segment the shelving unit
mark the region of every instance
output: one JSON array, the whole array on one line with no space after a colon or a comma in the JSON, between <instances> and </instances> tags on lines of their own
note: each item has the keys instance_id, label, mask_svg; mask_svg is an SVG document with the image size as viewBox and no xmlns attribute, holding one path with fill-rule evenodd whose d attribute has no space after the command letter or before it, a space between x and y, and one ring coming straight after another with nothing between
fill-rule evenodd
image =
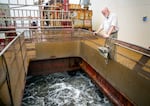
<instances>
[{"instance_id":1,"label":"shelving unit","mask_svg":"<svg viewBox=\"0 0 150 106\"><path fill-rule=\"evenodd\" d=\"M74 28L80 28L85 29L92 30L92 10L88 10L80 8L78 9L70 9L70 11L72 11L74 15L73 20L72 18L73 22Z\"/></svg>"},{"instance_id":2,"label":"shelving unit","mask_svg":"<svg viewBox=\"0 0 150 106\"><path fill-rule=\"evenodd\" d=\"M41 15L41 20L42 18L41 24L42 26L51 27L60 28L58 27L65 28L72 28L72 20L70 16L71 16L71 14L67 7L69 7L65 4L68 4L68 1L64 2L66 1L60 0L52 0L48 2L47 2L45 6L41 7L42 12Z\"/></svg>"},{"instance_id":3,"label":"shelving unit","mask_svg":"<svg viewBox=\"0 0 150 106\"><path fill-rule=\"evenodd\" d=\"M69 4L69 2L67 1L64 3L54 0L54 4L49 3L42 8L41 8L43 12L41 18L42 19L44 20L41 23L42 26L49 26L60 27L58 26L65 28L78 28L92 30L92 10L88 10L81 8L81 5L77 4Z\"/></svg>"}]
</instances>

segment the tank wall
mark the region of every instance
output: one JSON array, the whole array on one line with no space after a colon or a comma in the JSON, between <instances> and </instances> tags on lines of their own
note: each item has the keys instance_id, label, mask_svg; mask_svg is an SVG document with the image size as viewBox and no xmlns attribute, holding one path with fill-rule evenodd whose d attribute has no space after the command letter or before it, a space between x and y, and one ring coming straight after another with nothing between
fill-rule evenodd
<instances>
[{"instance_id":1,"label":"tank wall","mask_svg":"<svg viewBox=\"0 0 150 106\"><path fill-rule=\"evenodd\" d=\"M3 64L1 66L2 70L6 72L7 79L6 77L5 81L0 88L0 97L4 103L4 104L8 105L12 105L17 106L21 105L22 97L24 92L25 82L25 78L27 74L28 63L27 63L26 46L25 48L24 38L20 37L14 41L12 44L3 54L1 58L1 61L3 61Z\"/></svg>"},{"instance_id":2,"label":"tank wall","mask_svg":"<svg viewBox=\"0 0 150 106\"><path fill-rule=\"evenodd\" d=\"M145 64L142 66L138 63L141 58L144 57L143 55L134 51L127 49L124 51L125 48L118 45L117 48L116 54L115 54L117 57L116 61L112 60L109 60L108 64L105 63L105 58L100 55L96 45L95 45L89 41L83 41L82 43L81 41L80 55L84 61L85 61L89 64L100 74L115 88L124 95L132 101L139 105L145 105L145 106L150 104L149 97L150 99L150 91L149 93L150 85L150 79L148 79L149 77L144 76L149 74L148 70L150 69L149 66L150 65L149 62L150 61L149 57L145 56ZM121 56L123 55L123 54L129 56L127 57ZM120 47L122 49L121 52L120 51ZM147 67L147 69L144 69L144 67ZM120 52L120 54L118 53L119 52ZM128 64L129 66L126 65ZM129 61L130 59L130 63ZM147 70L147 74L146 72Z\"/></svg>"},{"instance_id":3,"label":"tank wall","mask_svg":"<svg viewBox=\"0 0 150 106\"><path fill-rule=\"evenodd\" d=\"M149 67L150 65L149 60L150 62L149 56L140 53L125 47L116 44L116 52L115 54L116 60L109 60L107 65L105 61L106 59L101 55L100 54L98 50L98 47L103 45L105 41L105 39L98 39L96 40L88 40L64 42L46 42L40 43L35 45L36 57L36 59L60 58L64 57L75 56L80 57L89 64L100 74L115 88L124 95L132 101L139 105L146 105L150 104L148 98L150 98L149 89L150 88L149 73L150 68ZM139 96L136 95L141 95Z\"/></svg>"},{"instance_id":4,"label":"tank wall","mask_svg":"<svg viewBox=\"0 0 150 106\"><path fill-rule=\"evenodd\" d=\"M149 93L150 85L149 77L150 73L150 60L149 56L141 53L122 46L122 45L115 44L116 46L116 60L109 60L107 64L106 64L105 60L107 60L98 52L98 47L103 45L105 41L105 39L99 39L101 38L94 40L80 40L48 42L40 42L29 45L25 45L25 43L20 41L19 39L5 52L3 56L4 56L0 62L1 66L0 71L1 73L2 71L1 70L6 70L2 68L2 60L6 59L5 60L5 64L7 64L7 68L6 69L8 72L10 81L9 84L11 89L11 93L13 100L13 104L16 105L20 105L22 98L24 88L25 84L25 78L27 74L27 70L26 70L28 67L29 61L33 60L54 59L58 58L75 57L79 57L81 58L89 64L95 70L103 77L115 88L124 95L132 101L139 105L145 105L143 106L150 104L149 97L150 99L150 91ZM0 91L1 93L0 98L3 98L3 95L6 95L5 98L9 98L4 101L4 102L8 104L11 104L10 98L10 94L7 89L8 89L8 83L5 82L3 86L1 86ZM26 51L26 46L27 46L27 54ZM1 75L4 76L6 75ZM3 90L5 89L6 91Z\"/></svg>"},{"instance_id":5,"label":"tank wall","mask_svg":"<svg viewBox=\"0 0 150 106\"><path fill-rule=\"evenodd\" d=\"M80 46L80 42L78 41L68 41L64 42L47 42L37 43L35 46L36 55L36 59L44 59L55 58L68 57L79 56L79 52L80 48L79 50Z\"/></svg>"}]
</instances>

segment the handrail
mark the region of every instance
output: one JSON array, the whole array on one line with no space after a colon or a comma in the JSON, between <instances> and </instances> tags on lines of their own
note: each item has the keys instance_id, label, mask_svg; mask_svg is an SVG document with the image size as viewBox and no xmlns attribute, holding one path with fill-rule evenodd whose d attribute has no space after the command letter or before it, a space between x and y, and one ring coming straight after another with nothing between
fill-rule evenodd
<instances>
[{"instance_id":1,"label":"handrail","mask_svg":"<svg viewBox=\"0 0 150 106\"><path fill-rule=\"evenodd\" d=\"M136 45L126 42L112 38L113 41L115 45L121 46L128 49L141 54L146 56L150 57L150 49L149 49ZM103 37L99 35L96 37L101 38L106 39L104 38Z\"/></svg>"},{"instance_id":2,"label":"handrail","mask_svg":"<svg viewBox=\"0 0 150 106\"><path fill-rule=\"evenodd\" d=\"M7 51L9 47L19 38L21 34L19 35L18 35L10 42L4 47L0 53L0 57L1 56L5 53L6 49ZM9 30L9 32L10 32L10 31Z\"/></svg>"},{"instance_id":3,"label":"handrail","mask_svg":"<svg viewBox=\"0 0 150 106\"><path fill-rule=\"evenodd\" d=\"M114 39L111 40L114 40L116 46L117 45L118 45L133 51L147 56L150 57L150 50L139 46L135 45L129 43ZM60 30L65 31L65 30L68 31L72 31L70 32L71 36L69 37L74 37L72 36L74 31L78 31L80 32L78 32L80 35L81 32L80 31L85 32L86 32L90 35L92 36L93 35L93 32L87 30L81 29L75 29L71 28L61 29L62 28L59 29L55 28L57 29L52 28L54 29L41 29L37 31L55 31L53 32L58 31L62 31ZM16 38L17 39L26 31L34 31L34 29L30 29L32 30L25 30L24 32L20 33L19 31L20 34L13 39L0 53L0 56L6 51L13 42L15 42ZM99 46L102 46L100 45L95 42L94 42L87 38L84 39L87 40L88 40L94 43ZM100 38L105 39L100 36L93 36L95 38ZM13 32L11 31L0 31L3 32ZM81 36L83 35L77 37L82 38Z\"/></svg>"},{"instance_id":4,"label":"handrail","mask_svg":"<svg viewBox=\"0 0 150 106\"><path fill-rule=\"evenodd\" d=\"M69 36L71 39L69 40L74 40L71 38L75 38L76 40L76 36L78 40L89 39L89 37L97 38L93 36L91 36L91 32L87 30L79 29L75 29L71 28L61 29L62 28L59 29L55 28L57 29L52 28L54 29L39 29L41 30L37 29L36 30L37 31L41 32L44 31L51 31L55 33L55 32L60 33L62 32L60 31L65 31L63 32L67 31L71 31L69 33L65 33L70 35L66 37L68 38ZM26 36L23 34L27 31L35 31L35 30L36 29L29 29L31 30L27 29L29 30L25 30L21 33L22 32L18 32L17 37L16 35L13 40L8 43L2 50L0 53L0 56L2 56L9 47L21 36ZM0 31L0 32L5 33L17 32L18 31ZM83 36L79 34L83 32L83 33L86 32L89 34L86 36L85 37L86 34ZM77 31L78 32L77 36L72 34ZM56 37L54 38L58 37L58 38L61 36L56 36L53 35L49 37ZM33 39L32 38L33 35L30 35L29 38L29 39ZM36 39L41 39L41 37L37 38L36 36ZM60 40L64 40L62 39L57 39ZM41 35L40 35L38 36L43 36ZM66 38L65 35L64 38ZM62 34L61 37L63 36ZM38 32L34 32L36 33Z\"/></svg>"},{"instance_id":5,"label":"handrail","mask_svg":"<svg viewBox=\"0 0 150 106\"><path fill-rule=\"evenodd\" d=\"M117 40L115 40L115 44L128 49L133 51L144 55L150 57L150 50L136 45L128 43L123 41Z\"/></svg>"}]
</instances>

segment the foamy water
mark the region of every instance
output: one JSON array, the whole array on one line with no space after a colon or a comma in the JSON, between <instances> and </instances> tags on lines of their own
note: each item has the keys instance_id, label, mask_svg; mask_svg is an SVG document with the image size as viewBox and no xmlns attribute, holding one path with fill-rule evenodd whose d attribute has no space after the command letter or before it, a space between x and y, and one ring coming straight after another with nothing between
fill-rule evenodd
<instances>
[{"instance_id":1,"label":"foamy water","mask_svg":"<svg viewBox=\"0 0 150 106\"><path fill-rule=\"evenodd\" d=\"M86 75L85 73L81 72L77 72L75 76L71 76L66 72L62 73L58 73L50 74L45 76L41 76L29 77L27 81L27 84L25 88L24 97L22 102L22 106L112 106L112 104L110 102L99 90Z\"/></svg>"}]
</instances>

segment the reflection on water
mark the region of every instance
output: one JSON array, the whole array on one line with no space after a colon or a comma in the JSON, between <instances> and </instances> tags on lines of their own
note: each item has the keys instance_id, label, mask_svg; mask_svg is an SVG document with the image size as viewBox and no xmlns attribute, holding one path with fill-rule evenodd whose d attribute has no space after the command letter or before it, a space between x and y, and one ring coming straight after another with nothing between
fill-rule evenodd
<instances>
[{"instance_id":1,"label":"reflection on water","mask_svg":"<svg viewBox=\"0 0 150 106\"><path fill-rule=\"evenodd\" d=\"M28 77L26 85L23 99L22 104L22 106L112 106L112 104L110 102L99 90L85 74L86 73L80 72L78 71L74 77L66 72L62 73L57 73L51 74L44 76L40 76Z\"/></svg>"}]
</instances>

